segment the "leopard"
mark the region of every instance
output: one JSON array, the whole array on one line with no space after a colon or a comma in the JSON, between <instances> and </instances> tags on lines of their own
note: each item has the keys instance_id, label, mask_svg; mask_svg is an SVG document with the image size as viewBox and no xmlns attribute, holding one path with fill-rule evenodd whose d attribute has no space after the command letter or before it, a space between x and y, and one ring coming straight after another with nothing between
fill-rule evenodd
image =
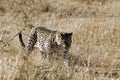
<instances>
[{"instance_id":1,"label":"leopard","mask_svg":"<svg viewBox=\"0 0 120 80\"><path fill-rule=\"evenodd\" d=\"M22 37L22 33L20 31L19 36L19 41L22 47L25 51L25 56L27 56L36 48L38 48L43 58L47 58L45 57L50 54L57 53L62 54L63 62L67 67L70 66L70 55L69 50L71 46L72 41L72 37L73 33L71 31L70 33L62 32L56 30L52 30L42 26L38 26L40 27L36 27L32 28L29 34L27 43L25 44Z\"/></svg>"}]
</instances>

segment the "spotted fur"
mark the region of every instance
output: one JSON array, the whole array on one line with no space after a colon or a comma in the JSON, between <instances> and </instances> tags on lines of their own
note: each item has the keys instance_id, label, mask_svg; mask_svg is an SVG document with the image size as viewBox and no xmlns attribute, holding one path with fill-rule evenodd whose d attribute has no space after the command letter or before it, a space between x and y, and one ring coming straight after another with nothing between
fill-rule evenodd
<instances>
[{"instance_id":1,"label":"spotted fur","mask_svg":"<svg viewBox=\"0 0 120 80\"><path fill-rule=\"evenodd\" d=\"M30 54L33 50L35 47L39 48L40 51L43 57L44 57L49 54L56 53L57 53L61 52L63 55L63 57L65 65L68 65L69 63L69 48L71 47L72 39L72 33L66 33L57 31L53 31L48 29L44 27L36 27L34 28L33 28L30 32L28 41L26 45L24 43L22 38L22 34L20 32L19 35L19 40L22 47L24 48L26 56Z\"/></svg>"}]
</instances>

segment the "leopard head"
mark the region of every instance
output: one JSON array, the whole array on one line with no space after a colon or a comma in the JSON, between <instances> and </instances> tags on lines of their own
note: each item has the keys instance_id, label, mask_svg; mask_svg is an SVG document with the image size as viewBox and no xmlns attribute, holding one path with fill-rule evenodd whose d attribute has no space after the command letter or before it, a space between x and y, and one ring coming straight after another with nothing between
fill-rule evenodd
<instances>
[{"instance_id":1,"label":"leopard head","mask_svg":"<svg viewBox=\"0 0 120 80\"><path fill-rule=\"evenodd\" d=\"M61 33L62 39L63 41L64 39L65 49L68 50L69 50L69 49L71 46L72 41L72 37L73 33Z\"/></svg>"},{"instance_id":2,"label":"leopard head","mask_svg":"<svg viewBox=\"0 0 120 80\"><path fill-rule=\"evenodd\" d=\"M61 46L63 46L66 50L70 50L69 49L71 46L72 41L72 37L73 33L66 33L62 32L60 33L56 33L54 41L56 44L56 45Z\"/></svg>"}]
</instances>

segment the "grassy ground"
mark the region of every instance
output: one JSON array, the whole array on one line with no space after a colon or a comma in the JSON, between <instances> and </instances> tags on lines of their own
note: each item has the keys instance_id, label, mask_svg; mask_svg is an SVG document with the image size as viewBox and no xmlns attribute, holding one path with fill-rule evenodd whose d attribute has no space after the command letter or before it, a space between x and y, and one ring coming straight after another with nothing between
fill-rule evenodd
<instances>
[{"instance_id":1,"label":"grassy ground","mask_svg":"<svg viewBox=\"0 0 120 80\"><path fill-rule=\"evenodd\" d=\"M0 0L0 80L119 80L120 78L120 25L119 20L120 22L120 1L118 0L43 0ZM28 25L28 24L36 26L40 26L41 25L53 30L56 30L66 32L73 32L73 40L72 45L70 50L71 56L71 66L68 68L65 67L62 61L63 60L53 60L49 61L46 59L43 64L41 61L41 55L38 49L36 49L29 55L28 60L29 61L24 61L23 56L24 53L19 43L18 36L18 32L22 30L22 31L25 43L27 40L28 36L27 36L32 27L26 25Z\"/></svg>"}]
</instances>

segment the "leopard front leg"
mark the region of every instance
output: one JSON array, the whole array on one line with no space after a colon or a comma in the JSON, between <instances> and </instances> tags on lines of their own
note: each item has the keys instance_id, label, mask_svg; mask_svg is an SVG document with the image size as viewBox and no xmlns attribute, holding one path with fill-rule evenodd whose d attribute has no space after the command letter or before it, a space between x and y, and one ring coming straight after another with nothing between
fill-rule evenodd
<instances>
[{"instance_id":1,"label":"leopard front leg","mask_svg":"<svg viewBox=\"0 0 120 80\"><path fill-rule=\"evenodd\" d=\"M63 57L64 62L65 66L69 67L70 65L70 56L69 52L64 52Z\"/></svg>"}]
</instances>

